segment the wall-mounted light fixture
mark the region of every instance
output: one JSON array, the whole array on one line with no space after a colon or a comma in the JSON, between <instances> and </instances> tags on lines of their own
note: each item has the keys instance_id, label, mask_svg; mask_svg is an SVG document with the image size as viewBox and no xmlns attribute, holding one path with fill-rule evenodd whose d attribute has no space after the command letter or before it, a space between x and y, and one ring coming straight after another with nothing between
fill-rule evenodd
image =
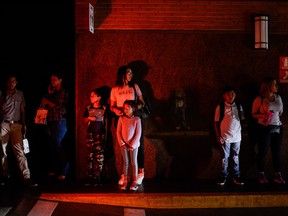
<instances>
[{"instance_id":1,"label":"wall-mounted light fixture","mask_svg":"<svg viewBox=\"0 0 288 216\"><path fill-rule=\"evenodd\" d=\"M255 40L254 47L257 49L268 49L268 16L266 15L258 15L254 17L255 29Z\"/></svg>"}]
</instances>

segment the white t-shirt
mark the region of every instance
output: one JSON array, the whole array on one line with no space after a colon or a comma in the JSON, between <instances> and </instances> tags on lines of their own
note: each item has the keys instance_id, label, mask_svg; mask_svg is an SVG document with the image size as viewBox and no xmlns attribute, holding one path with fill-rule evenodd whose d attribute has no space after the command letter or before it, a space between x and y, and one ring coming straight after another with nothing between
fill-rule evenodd
<instances>
[{"instance_id":1,"label":"white t-shirt","mask_svg":"<svg viewBox=\"0 0 288 216\"><path fill-rule=\"evenodd\" d=\"M127 85L128 86L121 87L117 87L119 86L112 87L110 95L110 99L111 103L114 102L116 102L116 106L119 107L123 107L125 100L135 100L135 97L134 88ZM142 93L138 85L136 84L134 84L136 92L137 97L139 97L143 94Z\"/></svg>"},{"instance_id":2,"label":"white t-shirt","mask_svg":"<svg viewBox=\"0 0 288 216\"><path fill-rule=\"evenodd\" d=\"M235 103L235 101L232 105L225 102L224 111L224 115L222 120L220 124L220 130L221 136L225 141L226 142L237 142L241 141L241 131L240 116L239 116L237 107ZM214 121L219 121L220 117L220 105L218 105L215 110ZM243 110L242 106L240 104L240 112L244 111Z\"/></svg>"},{"instance_id":3,"label":"white t-shirt","mask_svg":"<svg viewBox=\"0 0 288 216\"><path fill-rule=\"evenodd\" d=\"M270 111L273 111L273 115L269 125L282 125L282 123L280 119L280 116L283 112L283 104L282 99L280 95L275 94L275 100L271 102L267 101L268 100L261 98L263 97L258 96L254 99L252 107L252 114L255 113L266 113ZM266 125L265 122L265 118L258 118L258 123L261 124Z\"/></svg>"}]
</instances>

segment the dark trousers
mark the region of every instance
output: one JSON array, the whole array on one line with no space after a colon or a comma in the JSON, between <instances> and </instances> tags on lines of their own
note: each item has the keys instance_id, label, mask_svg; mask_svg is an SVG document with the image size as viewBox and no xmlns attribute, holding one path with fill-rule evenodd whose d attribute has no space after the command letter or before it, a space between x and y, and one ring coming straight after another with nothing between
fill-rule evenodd
<instances>
[{"instance_id":1,"label":"dark trousers","mask_svg":"<svg viewBox=\"0 0 288 216\"><path fill-rule=\"evenodd\" d=\"M269 148L270 146L271 152L274 171L275 172L280 172L281 170L281 151L283 136L283 128L281 125L280 129L280 133L271 133L269 127L258 124L258 171L260 172L264 172L265 168L266 161Z\"/></svg>"}]
</instances>

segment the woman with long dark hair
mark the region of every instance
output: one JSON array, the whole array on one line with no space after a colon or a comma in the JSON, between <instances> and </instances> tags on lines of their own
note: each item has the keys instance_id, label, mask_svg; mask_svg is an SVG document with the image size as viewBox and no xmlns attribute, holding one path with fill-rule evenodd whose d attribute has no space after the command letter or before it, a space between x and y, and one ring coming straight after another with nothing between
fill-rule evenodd
<instances>
[{"instance_id":1,"label":"woman with long dark hair","mask_svg":"<svg viewBox=\"0 0 288 216\"><path fill-rule=\"evenodd\" d=\"M118 117L124 115L123 109L123 105L126 100L136 100L138 101L137 105L137 109L140 109L145 106L145 103L139 86L131 81L133 74L132 69L125 65L126 66L119 66L116 79L116 86L112 87L110 97L110 110L115 113L116 117L115 120L114 125L117 126ZM140 140L140 144L137 157L138 161L138 167L139 171L138 173L137 184L141 185L144 178L144 147L143 132L142 130L142 135ZM123 174L117 184L122 185L124 181ZM142 129L143 130L143 126Z\"/></svg>"}]
</instances>

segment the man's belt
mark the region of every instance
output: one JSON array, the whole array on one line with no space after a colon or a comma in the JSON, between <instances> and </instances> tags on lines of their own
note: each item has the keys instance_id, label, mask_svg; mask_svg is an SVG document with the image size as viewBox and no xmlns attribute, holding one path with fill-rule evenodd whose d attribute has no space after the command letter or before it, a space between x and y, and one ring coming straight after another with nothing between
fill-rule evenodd
<instances>
[{"instance_id":1,"label":"man's belt","mask_svg":"<svg viewBox=\"0 0 288 216\"><path fill-rule=\"evenodd\" d=\"M21 123L21 121L13 121L3 120L3 122L13 124L17 123Z\"/></svg>"}]
</instances>

